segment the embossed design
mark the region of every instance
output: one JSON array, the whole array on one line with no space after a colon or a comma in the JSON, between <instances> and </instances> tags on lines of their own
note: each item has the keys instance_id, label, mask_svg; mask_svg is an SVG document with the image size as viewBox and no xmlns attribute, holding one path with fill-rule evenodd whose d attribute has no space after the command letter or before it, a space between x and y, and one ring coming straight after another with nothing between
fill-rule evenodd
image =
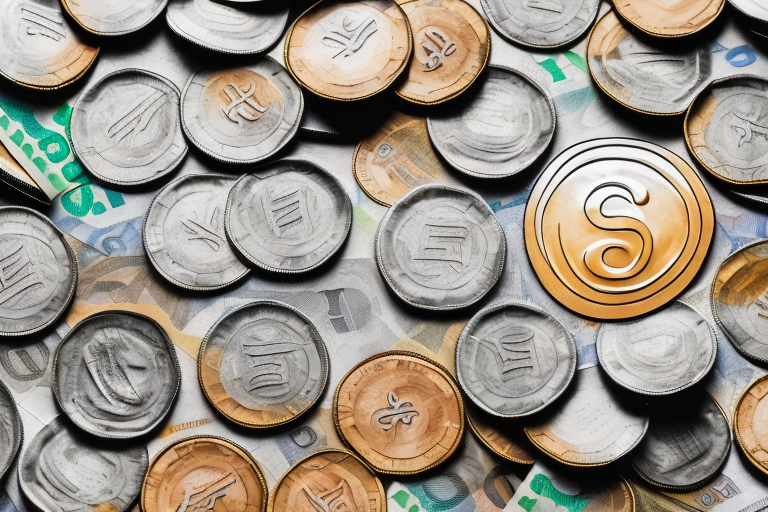
<instances>
[{"instance_id":1,"label":"embossed design","mask_svg":"<svg viewBox=\"0 0 768 512\"><path fill-rule=\"evenodd\" d=\"M740 137L737 145L740 147L745 144L752 144L756 138L764 138L768 143L768 126L754 122L739 114L732 112L732 114L737 120L729 126L738 133Z\"/></svg>"},{"instance_id":2,"label":"embossed design","mask_svg":"<svg viewBox=\"0 0 768 512\"><path fill-rule=\"evenodd\" d=\"M265 106L260 104L255 97L256 93L256 83L252 81L248 81L245 88L231 83L227 83L220 93L220 97L227 104L222 110L228 119L233 122L238 123L239 121L238 117L250 122L256 121L261 118L261 115L269 109L269 103Z\"/></svg>"},{"instance_id":3,"label":"embossed design","mask_svg":"<svg viewBox=\"0 0 768 512\"><path fill-rule=\"evenodd\" d=\"M127 149L134 147L133 143L135 138L148 127L155 114L163 108L168 100L168 96L162 91L158 90L148 91L148 94L132 107L114 123L108 126L107 133L107 138L111 140L115 146Z\"/></svg>"},{"instance_id":4,"label":"embossed design","mask_svg":"<svg viewBox=\"0 0 768 512\"><path fill-rule=\"evenodd\" d=\"M534 9L544 11L548 13L553 13L561 15L565 12L565 8L563 0L529 0L523 4L529 9Z\"/></svg>"},{"instance_id":5,"label":"embossed design","mask_svg":"<svg viewBox=\"0 0 768 512\"><path fill-rule=\"evenodd\" d=\"M390 391L387 396L389 406L375 411L372 416L372 421L376 422L384 431L388 431L397 425L398 422L402 422L405 425L410 425L415 417L419 416L419 412L414 409L412 402L403 400L401 401L393 391Z\"/></svg>"},{"instance_id":6,"label":"embossed design","mask_svg":"<svg viewBox=\"0 0 768 512\"><path fill-rule=\"evenodd\" d=\"M427 59L425 66L427 72L433 71L442 66L444 58L453 54L457 51L457 46L444 31L437 27L432 26L426 29L424 35L425 38L421 40L421 46L425 51L427 55Z\"/></svg>"},{"instance_id":7,"label":"embossed design","mask_svg":"<svg viewBox=\"0 0 768 512\"><path fill-rule=\"evenodd\" d=\"M342 22L342 27L343 31L332 30L329 35L322 38L322 43L331 48L335 48L340 50L331 58L335 58L341 55L344 57L348 57L359 51L370 37L378 31L378 27L375 19L369 16L364 18L360 17L356 20L353 18L345 17Z\"/></svg>"},{"instance_id":8,"label":"embossed design","mask_svg":"<svg viewBox=\"0 0 768 512\"><path fill-rule=\"evenodd\" d=\"M252 342L244 341L241 345L242 354L241 371L243 385L248 393L267 398L271 398L285 394L291 389L291 377L296 373L294 369L293 354L300 349L296 344L292 343L279 341L283 333L272 327L267 326L248 333L247 338Z\"/></svg>"},{"instance_id":9,"label":"embossed design","mask_svg":"<svg viewBox=\"0 0 768 512\"><path fill-rule=\"evenodd\" d=\"M217 501L227 495L227 489L237 483L237 479L232 472L217 480L206 485L200 491L194 491L187 488L182 502L176 510L176 512L208 512L213 511Z\"/></svg>"},{"instance_id":10,"label":"embossed design","mask_svg":"<svg viewBox=\"0 0 768 512\"><path fill-rule=\"evenodd\" d=\"M45 287L42 281L35 271L34 267L23 244L19 244L18 246L12 247L7 255L0 257L0 306L11 306L19 303L23 304L25 295L37 288L43 288Z\"/></svg>"},{"instance_id":11,"label":"embossed design","mask_svg":"<svg viewBox=\"0 0 768 512\"><path fill-rule=\"evenodd\" d=\"M458 273L462 273L468 267L471 254L466 246L471 242L469 229L463 225L429 224L424 225L421 235L419 248L414 256L414 260L426 260L446 262Z\"/></svg>"},{"instance_id":12,"label":"embossed design","mask_svg":"<svg viewBox=\"0 0 768 512\"><path fill-rule=\"evenodd\" d=\"M262 203L272 230L275 236L279 238L289 235L300 229L307 235L313 232L314 228L307 206L306 191L293 188L288 190L276 187L269 190L268 196L262 197Z\"/></svg>"},{"instance_id":13,"label":"embossed design","mask_svg":"<svg viewBox=\"0 0 768 512\"><path fill-rule=\"evenodd\" d=\"M36 380L40 378L44 375L48 365L50 352L44 341L41 341L31 346L24 348L14 348L4 345L0 347L0 364L10 377L20 382L27 382Z\"/></svg>"},{"instance_id":14,"label":"embossed design","mask_svg":"<svg viewBox=\"0 0 768 512\"><path fill-rule=\"evenodd\" d=\"M302 490L312 506L319 512L332 512L355 511L360 509L356 502L351 488L349 484L345 479L341 479L338 485L331 489L315 494L305 483L302 487Z\"/></svg>"},{"instance_id":15,"label":"embossed design","mask_svg":"<svg viewBox=\"0 0 768 512\"><path fill-rule=\"evenodd\" d=\"M21 22L20 33L24 33L31 36L40 36L48 38L54 41L59 42L66 39L67 35L62 14L51 8L32 2L28 2L21 6Z\"/></svg>"},{"instance_id":16,"label":"embossed design","mask_svg":"<svg viewBox=\"0 0 768 512\"><path fill-rule=\"evenodd\" d=\"M190 241L198 240L204 242L213 252L218 252L225 244L224 238L217 233L222 231L220 224L220 207L216 206L207 218L201 221L190 219L180 221L188 235L187 240Z\"/></svg>"},{"instance_id":17,"label":"embossed design","mask_svg":"<svg viewBox=\"0 0 768 512\"><path fill-rule=\"evenodd\" d=\"M540 374L540 367L534 343L535 331L523 325L515 325L507 328L505 335L489 340L475 338L494 355L503 381L508 381L516 378L517 370L525 370L529 373L531 378L537 378Z\"/></svg>"},{"instance_id":18,"label":"embossed design","mask_svg":"<svg viewBox=\"0 0 768 512\"><path fill-rule=\"evenodd\" d=\"M136 406L142 404L143 398L138 394L127 373L127 369L147 370L146 360L150 357L142 348L143 342L130 334L115 328L107 328L97 332L93 340L83 346L82 353L87 368L94 382L102 394L113 406L117 406L121 403L130 406Z\"/></svg>"}]
</instances>

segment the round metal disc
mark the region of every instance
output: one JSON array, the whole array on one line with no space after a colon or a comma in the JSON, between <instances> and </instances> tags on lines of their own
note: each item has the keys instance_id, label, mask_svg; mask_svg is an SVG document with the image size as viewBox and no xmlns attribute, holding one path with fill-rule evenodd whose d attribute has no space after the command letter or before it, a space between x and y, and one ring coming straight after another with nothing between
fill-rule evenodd
<instances>
[{"instance_id":1,"label":"round metal disc","mask_svg":"<svg viewBox=\"0 0 768 512\"><path fill-rule=\"evenodd\" d=\"M81 27L90 32L102 36L118 36L134 32L144 27L160 15L167 5L168 0L132 0L128 2L121 0L62 0L63 6L72 17Z\"/></svg>"},{"instance_id":2,"label":"round metal disc","mask_svg":"<svg viewBox=\"0 0 768 512\"><path fill-rule=\"evenodd\" d=\"M23 425L14 399L7 387L0 380L0 444L3 448L0 452L0 481L2 481L3 477L12 464L21 445L23 440Z\"/></svg>"},{"instance_id":3,"label":"round metal disc","mask_svg":"<svg viewBox=\"0 0 768 512\"><path fill-rule=\"evenodd\" d=\"M531 465L536 462L536 451L523 433L522 426L486 413L469 403L465 403L467 423L473 433L482 445L501 458L520 464Z\"/></svg>"},{"instance_id":4,"label":"round metal disc","mask_svg":"<svg viewBox=\"0 0 768 512\"><path fill-rule=\"evenodd\" d=\"M728 0L728 3L740 13L759 22L766 24L768 24L768 6L761 0Z\"/></svg>"},{"instance_id":5,"label":"round metal disc","mask_svg":"<svg viewBox=\"0 0 768 512\"><path fill-rule=\"evenodd\" d=\"M768 427L768 421L766 421L766 410L768 390L768 376L762 376L750 384L738 399L733 416L733 428L737 442L749 461L764 474L768 474Z\"/></svg>"},{"instance_id":6,"label":"round metal disc","mask_svg":"<svg viewBox=\"0 0 768 512\"><path fill-rule=\"evenodd\" d=\"M686 0L669 2L668 0L616 0L613 4L616 11L622 18L641 31L651 36L666 38L684 37L699 32L711 24L721 13L725 4L725 0Z\"/></svg>"}]
</instances>

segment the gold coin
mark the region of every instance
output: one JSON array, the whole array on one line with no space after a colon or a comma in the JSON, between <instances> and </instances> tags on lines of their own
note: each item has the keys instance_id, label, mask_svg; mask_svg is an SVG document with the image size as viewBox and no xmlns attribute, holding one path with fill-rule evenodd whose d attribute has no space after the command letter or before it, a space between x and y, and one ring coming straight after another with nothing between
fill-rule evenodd
<instances>
[{"instance_id":1,"label":"gold coin","mask_svg":"<svg viewBox=\"0 0 768 512\"><path fill-rule=\"evenodd\" d=\"M381 482L366 464L352 453L337 449L325 449L314 453L296 463L278 480L270 497L268 511L273 512L293 511L298 512L332 511L367 512L386 512L386 495Z\"/></svg>"},{"instance_id":2,"label":"gold coin","mask_svg":"<svg viewBox=\"0 0 768 512\"><path fill-rule=\"evenodd\" d=\"M535 463L536 459L530 443L523 434L521 427L515 427L511 421L493 417L473 406L467 406L467 421L471 430L482 444L498 456L516 463L529 465Z\"/></svg>"},{"instance_id":3,"label":"gold coin","mask_svg":"<svg viewBox=\"0 0 768 512\"><path fill-rule=\"evenodd\" d=\"M196 436L177 441L160 451L151 463L142 487L141 508L143 512L193 512L201 510L228 510L242 512L264 512L266 508L268 491L265 479L257 463L246 450L223 438L206 436Z\"/></svg>"},{"instance_id":4,"label":"gold coin","mask_svg":"<svg viewBox=\"0 0 768 512\"><path fill-rule=\"evenodd\" d=\"M634 493L628 482L623 477L619 477L606 487L598 492L592 497L587 505L583 508L582 512L635 512L636 508L636 502Z\"/></svg>"},{"instance_id":5,"label":"gold coin","mask_svg":"<svg viewBox=\"0 0 768 512\"><path fill-rule=\"evenodd\" d=\"M285 61L290 72L301 85L321 97L343 101L357 100L369 97L389 87L405 68L412 53L411 30L403 10L392 0L363 0L354 2L319 2L303 13L289 29L284 48Z\"/></svg>"},{"instance_id":6,"label":"gold coin","mask_svg":"<svg viewBox=\"0 0 768 512\"><path fill-rule=\"evenodd\" d=\"M725 0L614 0L614 7L620 16L635 27L645 33L655 37L670 38L686 36L698 32L714 21L724 8Z\"/></svg>"},{"instance_id":7,"label":"gold coin","mask_svg":"<svg viewBox=\"0 0 768 512\"><path fill-rule=\"evenodd\" d=\"M768 393L768 376L763 376L751 384L743 393L738 400L733 417L733 426L737 442L750 462L762 472L768 474L768 401L766 397Z\"/></svg>"},{"instance_id":8,"label":"gold coin","mask_svg":"<svg viewBox=\"0 0 768 512\"><path fill-rule=\"evenodd\" d=\"M464 404L457 385L452 376L444 368L420 355L402 351L391 351L376 355L361 362L348 372L337 387L333 404L334 422L340 438L378 472L399 475L419 473L436 466L447 459L458 448L464 432Z\"/></svg>"},{"instance_id":9,"label":"gold coin","mask_svg":"<svg viewBox=\"0 0 768 512\"><path fill-rule=\"evenodd\" d=\"M490 33L486 22L475 9L462 0L406 0L399 2L406 15L413 34L414 49L407 77L395 91L400 97L418 104L437 104L458 96L470 86L486 66L490 52Z\"/></svg>"}]
</instances>

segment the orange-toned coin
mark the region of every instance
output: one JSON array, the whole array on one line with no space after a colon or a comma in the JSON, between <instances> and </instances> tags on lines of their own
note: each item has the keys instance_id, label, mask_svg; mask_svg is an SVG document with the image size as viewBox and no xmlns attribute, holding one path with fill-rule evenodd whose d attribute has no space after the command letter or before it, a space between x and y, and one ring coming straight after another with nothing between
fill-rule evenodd
<instances>
[{"instance_id":1,"label":"orange-toned coin","mask_svg":"<svg viewBox=\"0 0 768 512\"><path fill-rule=\"evenodd\" d=\"M529 465L535 463L536 459L533 447L524 435L521 427L517 427L509 420L494 417L473 406L467 406L467 421L471 430L482 444L496 455L516 463Z\"/></svg>"},{"instance_id":2,"label":"orange-toned coin","mask_svg":"<svg viewBox=\"0 0 768 512\"><path fill-rule=\"evenodd\" d=\"M751 384L740 397L737 403L733 417L733 426L737 442L748 459L753 464L762 472L768 474L768 376L763 376Z\"/></svg>"},{"instance_id":3,"label":"orange-toned coin","mask_svg":"<svg viewBox=\"0 0 768 512\"><path fill-rule=\"evenodd\" d=\"M725 0L615 0L613 4L618 14L633 26L651 36L669 38L686 36L698 32L712 23L723 10Z\"/></svg>"}]
</instances>

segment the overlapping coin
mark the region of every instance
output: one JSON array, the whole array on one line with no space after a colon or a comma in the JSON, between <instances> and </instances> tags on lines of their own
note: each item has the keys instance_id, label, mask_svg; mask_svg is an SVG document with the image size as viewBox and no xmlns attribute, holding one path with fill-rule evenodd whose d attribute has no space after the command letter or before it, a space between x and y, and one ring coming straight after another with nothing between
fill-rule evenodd
<instances>
[{"instance_id":1,"label":"overlapping coin","mask_svg":"<svg viewBox=\"0 0 768 512\"><path fill-rule=\"evenodd\" d=\"M492 416L467 403L467 422L470 428L480 442L493 453L502 458L516 463L530 465L536 461L535 449L531 445L523 433L522 426L514 424L507 420Z\"/></svg>"},{"instance_id":2,"label":"overlapping coin","mask_svg":"<svg viewBox=\"0 0 768 512\"><path fill-rule=\"evenodd\" d=\"M8 150L0 140L0 182L11 189L43 206L50 206L51 202L50 198L39 187Z\"/></svg>"},{"instance_id":3,"label":"overlapping coin","mask_svg":"<svg viewBox=\"0 0 768 512\"><path fill-rule=\"evenodd\" d=\"M759 378L747 387L737 402L733 418L733 428L737 442L749 461L762 472L768 474L768 416L767 412L768 401L766 397L768 393L768 375Z\"/></svg>"},{"instance_id":4,"label":"overlapping coin","mask_svg":"<svg viewBox=\"0 0 768 512\"><path fill-rule=\"evenodd\" d=\"M0 481L13 462L22 443L23 437L23 425L14 399L7 387L0 380L0 445L4 448L0 452Z\"/></svg>"},{"instance_id":5,"label":"overlapping coin","mask_svg":"<svg viewBox=\"0 0 768 512\"><path fill-rule=\"evenodd\" d=\"M714 22L724 8L725 0L679 0L671 2L664 0L618 0L613 3L617 13L625 20L638 29L647 34L655 37L670 38L688 36L702 30Z\"/></svg>"},{"instance_id":6,"label":"overlapping coin","mask_svg":"<svg viewBox=\"0 0 768 512\"><path fill-rule=\"evenodd\" d=\"M167 5L168 0L134 0L130 2L125 2L121 0L62 0L62 4L73 19L83 28L92 33L103 36L118 36L134 32L144 27L160 15Z\"/></svg>"},{"instance_id":7,"label":"overlapping coin","mask_svg":"<svg viewBox=\"0 0 768 512\"><path fill-rule=\"evenodd\" d=\"M768 31L768 5L766 5L760 0L727 0L731 7L745 18L753 22L759 28L761 33Z\"/></svg>"}]
</instances>

